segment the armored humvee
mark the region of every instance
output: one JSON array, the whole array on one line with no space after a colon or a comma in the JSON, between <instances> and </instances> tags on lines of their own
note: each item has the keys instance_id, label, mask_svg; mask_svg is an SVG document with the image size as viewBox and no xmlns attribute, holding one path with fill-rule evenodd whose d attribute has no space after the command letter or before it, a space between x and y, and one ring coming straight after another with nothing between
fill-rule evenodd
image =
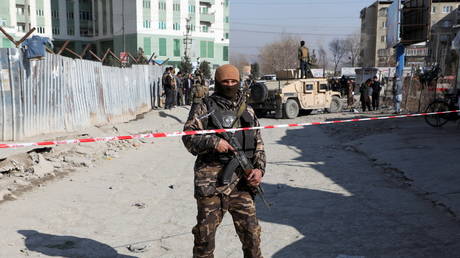
<instances>
[{"instance_id":1,"label":"armored humvee","mask_svg":"<svg viewBox=\"0 0 460 258\"><path fill-rule=\"evenodd\" d=\"M283 73L277 73L278 81L257 81L251 85L250 92L251 96L249 102L258 116L263 116L268 113L275 111L275 118L294 118L301 114L310 114L313 110L324 109L328 112L340 112L343 108L340 100L341 94L331 89L326 78L320 78L298 79L296 75L293 71L283 71Z\"/></svg>"}]
</instances>

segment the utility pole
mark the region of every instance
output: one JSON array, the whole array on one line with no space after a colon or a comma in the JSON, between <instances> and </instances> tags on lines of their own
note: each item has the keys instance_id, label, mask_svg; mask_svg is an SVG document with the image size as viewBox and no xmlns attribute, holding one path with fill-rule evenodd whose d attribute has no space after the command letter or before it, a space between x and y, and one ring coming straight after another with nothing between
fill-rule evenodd
<instances>
[{"instance_id":1,"label":"utility pole","mask_svg":"<svg viewBox=\"0 0 460 258\"><path fill-rule=\"evenodd\" d=\"M123 43L123 52L126 52L126 44L125 29L125 25L124 10L125 12L124 0L120 0L122 1L122 27Z\"/></svg>"},{"instance_id":2,"label":"utility pole","mask_svg":"<svg viewBox=\"0 0 460 258\"><path fill-rule=\"evenodd\" d=\"M184 52L184 58L190 60L189 57L190 51L190 47L192 43L191 32L191 17L187 17L189 18L186 18L186 32L184 36L185 37L184 40L183 44L185 45Z\"/></svg>"}]
</instances>

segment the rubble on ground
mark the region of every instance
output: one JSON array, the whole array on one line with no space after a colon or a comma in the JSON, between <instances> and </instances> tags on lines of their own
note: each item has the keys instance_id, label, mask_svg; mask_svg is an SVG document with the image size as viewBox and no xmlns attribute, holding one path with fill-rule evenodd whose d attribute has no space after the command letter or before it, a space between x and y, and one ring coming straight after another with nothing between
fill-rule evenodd
<instances>
[{"instance_id":1,"label":"rubble on ground","mask_svg":"<svg viewBox=\"0 0 460 258\"><path fill-rule=\"evenodd\" d=\"M135 140L125 141L119 141L96 143L91 144L81 143L77 145L64 145L42 148L37 148L27 152L14 155L0 160L0 190L0 202L6 200L15 199L15 193L20 193L25 190L34 186L40 186L43 182L77 169L93 167L98 160L109 160L119 157L119 152L125 150L138 148L148 141Z\"/></svg>"}]
</instances>

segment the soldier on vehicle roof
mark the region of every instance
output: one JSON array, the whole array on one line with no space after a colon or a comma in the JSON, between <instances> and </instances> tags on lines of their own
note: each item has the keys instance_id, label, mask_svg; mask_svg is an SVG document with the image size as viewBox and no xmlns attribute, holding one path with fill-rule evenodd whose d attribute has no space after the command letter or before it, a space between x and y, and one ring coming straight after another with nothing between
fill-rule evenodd
<instances>
[{"instance_id":1,"label":"soldier on vehicle roof","mask_svg":"<svg viewBox=\"0 0 460 258\"><path fill-rule=\"evenodd\" d=\"M261 230L256 215L256 209L254 200L255 194L254 188L260 184L265 171L266 164L264 146L259 130L249 131L235 132L235 136L241 144L244 152L252 164L253 170L243 171L239 165L233 176L231 183L226 185L220 180L224 169L234 157L234 148L225 140L221 134L195 135L183 136L182 140L188 151L197 156L194 168L195 178L194 183L195 195L198 210L197 223L193 230L194 240L193 257L214 257L216 231L224 215L227 211L232 215L236 231L242 243L244 257L251 258L262 258L260 247L260 234ZM240 100L243 93L239 91L240 75L238 69L232 65L223 65L216 70L215 78L216 92L209 97L204 98L203 102L192 106L188 119L184 127L184 131L212 129L217 129L219 124L224 128L260 126L252 108L242 104Z\"/></svg>"},{"instance_id":2,"label":"soldier on vehicle roof","mask_svg":"<svg viewBox=\"0 0 460 258\"><path fill-rule=\"evenodd\" d=\"M309 71L309 67L310 57L308 48L305 45L305 41L301 41L300 44L300 46L298 50L298 57L300 64L301 76L302 80L303 78L307 78L308 73L307 72Z\"/></svg>"}]
</instances>

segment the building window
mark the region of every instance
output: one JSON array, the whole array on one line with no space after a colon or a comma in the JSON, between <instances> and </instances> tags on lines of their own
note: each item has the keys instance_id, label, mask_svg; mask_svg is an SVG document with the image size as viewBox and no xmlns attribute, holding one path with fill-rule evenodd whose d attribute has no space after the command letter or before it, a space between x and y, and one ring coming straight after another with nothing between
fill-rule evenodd
<instances>
[{"instance_id":1,"label":"building window","mask_svg":"<svg viewBox=\"0 0 460 258\"><path fill-rule=\"evenodd\" d=\"M26 27L25 23L17 23L17 28L18 32L25 32L25 25Z\"/></svg>"},{"instance_id":2,"label":"building window","mask_svg":"<svg viewBox=\"0 0 460 258\"><path fill-rule=\"evenodd\" d=\"M229 17L227 15L225 18L225 23L229 23Z\"/></svg>"},{"instance_id":3,"label":"building window","mask_svg":"<svg viewBox=\"0 0 460 258\"><path fill-rule=\"evenodd\" d=\"M80 20L92 20L91 13L88 11L80 11Z\"/></svg>"},{"instance_id":4,"label":"building window","mask_svg":"<svg viewBox=\"0 0 460 258\"><path fill-rule=\"evenodd\" d=\"M196 8L195 5L189 5L189 10L188 8L189 12L189 13L194 14L196 12Z\"/></svg>"},{"instance_id":5,"label":"building window","mask_svg":"<svg viewBox=\"0 0 460 258\"><path fill-rule=\"evenodd\" d=\"M55 34L60 34L60 32L59 27L52 27L52 33Z\"/></svg>"},{"instance_id":6,"label":"building window","mask_svg":"<svg viewBox=\"0 0 460 258\"><path fill-rule=\"evenodd\" d=\"M159 38L159 55L161 56L165 56L167 55L167 51L166 38Z\"/></svg>"},{"instance_id":7,"label":"building window","mask_svg":"<svg viewBox=\"0 0 460 258\"><path fill-rule=\"evenodd\" d=\"M385 42L386 38L386 36L381 36L381 42Z\"/></svg>"},{"instance_id":8,"label":"building window","mask_svg":"<svg viewBox=\"0 0 460 258\"><path fill-rule=\"evenodd\" d=\"M44 16L44 11L41 9L37 9L36 11L36 15L39 16Z\"/></svg>"},{"instance_id":9,"label":"building window","mask_svg":"<svg viewBox=\"0 0 460 258\"><path fill-rule=\"evenodd\" d=\"M173 30L180 30L180 23L174 23L173 26Z\"/></svg>"},{"instance_id":10,"label":"building window","mask_svg":"<svg viewBox=\"0 0 460 258\"><path fill-rule=\"evenodd\" d=\"M80 36L85 37L89 37L93 36L92 32L93 31L88 28L80 28Z\"/></svg>"},{"instance_id":11,"label":"building window","mask_svg":"<svg viewBox=\"0 0 460 258\"><path fill-rule=\"evenodd\" d=\"M179 57L180 55L180 39L174 39L174 56Z\"/></svg>"},{"instance_id":12,"label":"building window","mask_svg":"<svg viewBox=\"0 0 460 258\"><path fill-rule=\"evenodd\" d=\"M166 10L166 2L162 1L160 1L159 4L159 10Z\"/></svg>"},{"instance_id":13,"label":"building window","mask_svg":"<svg viewBox=\"0 0 460 258\"><path fill-rule=\"evenodd\" d=\"M192 31L196 31L196 26L193 24L190 25L190 30Z\"/></svg>"},{"instance_id":14,"label":"building window","mask_svg":"<svg viewBox=\"0 0 460 258\"><path fill-rule=\"evenodd\" d=\"M144 54L150 55L152 54L151 51L152 53L151 44L151 38L147 37L145 37L144 40Z\"/></svg>"},{"instance_id":15,"label":"building window","mask_svg":"<svg viewBox=\"0 0 460 258\"><path fill-rule=\"evenodd\" d=\"M443 13L449 13L453 11L453 6L443 6L442 14Z\"/></svg>"},{"instance_id":16,"label":"building window","mask_svg":"<svg viewBox=\"0 0 460 258\"><path fill-rule=\"evenodd\" d=\"M68 27L67 30L67 34L70 35L74 35L75 33L74 32L74 28L72 27Z\"/></svg>"},{"instance_id":17,"label":"building window","mask_svg":"<svg viewBox=\"0 0 460 258\"><path fill-rule=\"evenodd\" d=\"M223 49L223 61L229 61L229 53L228 49L229 50L228 46L224 46Z\"/></svg>"},{"instance_id":18,"label":"building window","mask_svg":"<svg viewBox=\"0 0 460 258\"><path fill-rule=\"evenodd\" d=\"M164 21L160 21L159 24L159 29L161 30L165 30L166 28L166 22Z\"/></svg>"},{"instance_id":19,"label":"building window","mask_svg":"<svg viewBox=\"0 0 460 258\"><path fill-rule=\"evenodd\" d=\"M151 21L147 20L144 20L143 25L144 28L151 28Z\"/></svg>"},{"instance_id":20,"label":"building window","mask_svg":"<svg viewBox=\"0 0 460 258\"><path fill-rule=\"evenodd\" d=\"M18 15L24 15L24 5L16 5L17 16Z\"/></svg>"},{"instance_id":21,"label":"building window","mask_svg":"<svg viewBox=\"0 0 460 258\"><path fill-rule=\"evenodd\" d=\"M67 19L74 19L74 12L70 11L71 12L67 12Z\"/></svg>"},{"instance_id":22,"label":"building window","mask_svg":"<svg viewBox=\"0 0 460 258\"><path fill-rule=\"evenodd\" d=\"M381 8L379 11L379 16L384 17L388 16L387 15L387 8Z\"/></svg>"},{"instance_id":23,"label":"building window","mask_svg":"<svg viewBox=\"0 0 460 258\"><path fill-rule=\"evenodd\" d=\"M200 41L200 57L209 58L214 58L214 42L212 41Z\"/></svg>"},{"instance_id":24,"label":"building window","mask_svg":"<svg viewBox=\"0 0 460 258\"><path fill-rule=\"evenodd\" d=\"M225 39L229 39L229 33L225 33Z\"/></svg>"},{"instance_id":25,"label":"building window","mask_svg":"<svg viewBox=\"0 0 460 258\"><path fill-rule=\"evenodd\" d=\"M200 57L206 58L207 56L207 41L200 41Z\"/></svg>"},{"instance_id":26,"label":"building window","mask_svg":"<svg viewBox=\"0 0 460 258\"><path fill-rule=\"evenodd\" d=\"M143 8L146 8L147 9L151 7L150 2L150 0L144 0L143 3Z\"/></svg>"},{"instance_id":27,"label":"building window","mask_svg":"<svg viewBox=\"0 0 460 258\"><path fill-rule=\"evenodd\" d=\"M388 55L388 50L386 49L380 49L376 52L378 53L378 57L387 57Z\"/></svg>"},{"instance_id":28,"label":"building window","mask_svg":"<svg viewBox=\"0 0 460 258\"><path fill-rule=\"evenodd\" d=\"M225 6L228 7L229 5L229 0L225 0Z\"/></svg>"},{"instance_id":29,"label":"building window","mask_svg":"<svg viewBox=\"0 0 460 258\"><path fill-rule=\"evenodd\" d=\"M200 13L203 14L208 14L209 10L210 9L206 6L200 6Z\"/></svg>"},{"instance_id":30,"label":"building window","mask_svg":"<svg viewBox=\"0 0 460 258\"><path fill-rule=\"evenodd\" d=\"M207 55L208 53L208 58L214 58L214 42L210 41L208 41L208 48Z\"/></svg>"},{"instance_id":31,"label":"building window","mask_svg":"<svg viewBox=\"0 0 460 258\"><path fill-rule=\"evenodd\" d=\"M209 27L206 25L200 25L200 32L203 32L207 33L209 31Z\"/></svg>"},{"instance_id":32,"label":"building window","mask_svg":"<svg viewBox=\"0 0 460 258\"><path fill-rule=\"evenodd\" d=\"M432 6L432 13L436 13L436 6Z\"/></svg>"},{"instance_id":33,"label":"building window","mask_svg":"<svg viewBox=\"0 0 460 258\"><path fill-rule=\"evenodd\" d=\"M52 17L53 18L59 18L59 11L54 9L51 11Z\"/></svg>"},{"instance_id":34,"label":"building window","mask_svg":"<svg viewBox=\"0 0 460 258\"><path fill-rule=\"evenodd\" d=\"M41 34L44 34L45 32L45 28L43 27L38 26L37 28L37 32Z\"/></svg>"},{"instance_id":35,"label":"building window","mask_svg":"<svg viewBox=\"0 0 460 258\"><path fill-rule=\"evenodd\" d=\"M174 3L173 6L173 11L180 11L180 3Z\"/></svg>"}]
</instances>

